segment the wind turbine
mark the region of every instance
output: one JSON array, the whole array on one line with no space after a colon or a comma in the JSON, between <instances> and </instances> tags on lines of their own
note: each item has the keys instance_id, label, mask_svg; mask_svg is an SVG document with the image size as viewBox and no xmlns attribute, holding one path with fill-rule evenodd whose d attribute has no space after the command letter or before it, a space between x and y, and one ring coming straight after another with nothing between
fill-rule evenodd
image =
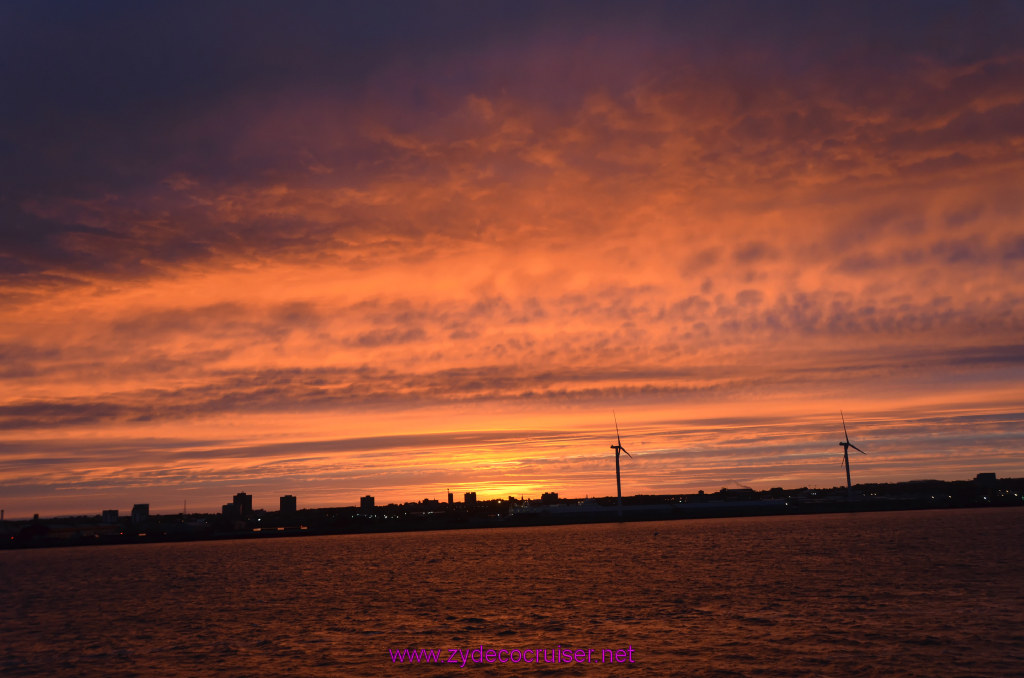
<instances>
[{"instance_id":1,"label":"wind turbine","mask_svg":"<svg viewBox=\"0 0 1024 678\"><path fill-rule=\"evenodd\" d=\"M615 421L617 441L617 444L609 447L615 451L616 474L617 488L617 496L618 516L621 521L622 515L622 508L621 485L620 469L619 452L625 453L630 458L632 457L621 444L621 439L617 423L617 419L613 410L613 417Z\"/></svg>"},{"instance_id":2,"label":"wind turbine","mask_svg":"<svg viewBox=\"0 0 1024 678\"><path fill-rule=\"evenodd\" d=\"M841 417L843 422L844 434L846 438L845 442L839 442L838 444L844 448L844 455L842 465L844 465L846 469L847 484L848 490L848 497L852 497L852 489L850 473L850 468L848 455L848 451L851 447L861 453L866 454L861 450L850 442L845 423L845 418L841 410Z\"/></svg>"}]
</instances>

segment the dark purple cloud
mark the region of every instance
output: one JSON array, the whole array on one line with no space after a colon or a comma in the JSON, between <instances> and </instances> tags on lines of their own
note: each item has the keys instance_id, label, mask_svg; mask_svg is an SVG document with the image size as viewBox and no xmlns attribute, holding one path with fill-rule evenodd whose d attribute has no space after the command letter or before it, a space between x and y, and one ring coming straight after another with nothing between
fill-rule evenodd
<instances>
[{"instance_id":1,"label":"dark purple cloud","mask_svg":"<svg viewBox=\"0 0 1024 678\"><path fill-rule=\"evenodd\" d=\"M181 206L153 205L168 177L187 174L205 189L265 185L322 164L353 187L391 165L424 175L442 168L410 165L395 148L367 139L360 127L368 118L383 117L393 132L451 139L447 120L469 94L541 104L556 118L574 114L592 92L603 91L624 106L637 86L670 93L678 77L697 85L724 82L733 101L729 133L751 168L760 160L748 145L820 143L858 133L857 128L815 100L838 101L856 110L894 108L907 122L953 114L943 126L890 131L886 143L893 148L924 150L969 142L997 142L1021 133L1019 101L980 111L957 109L960 102L1003 94L1022 69L1019 36L1024 20L1019 3L861 3L838 6L804 2L648 3L307 3L302 8L260 3L145 5L110 4L87 9L60 3L8 3L0 11L0 78L5 94L0 109L0 260L9 277L58 269L133 278L226 250L278 251L290 239L311 248L333 236L342 223L325 228L267 215L255 222L226 226ZM55 199L95 200L105 196L143 200L137 219L152 220L154 210L173 209L162 235L121 222L99 227L66 216L41 218L26 206ZM658 148L659 133L621 130L619 139L631 145ZM918 77L922 69L969 69L940 87ZM607 161L588 154L578 159L594 168ZM721 152L723 139L712 129L709 144ZM771 168L777 177L798 169ZM760 159L773 165L771 150ZM858 134L875 135L869 125ZM386 229L403 228L392 219Z\"/></svg>"}]
</instances>

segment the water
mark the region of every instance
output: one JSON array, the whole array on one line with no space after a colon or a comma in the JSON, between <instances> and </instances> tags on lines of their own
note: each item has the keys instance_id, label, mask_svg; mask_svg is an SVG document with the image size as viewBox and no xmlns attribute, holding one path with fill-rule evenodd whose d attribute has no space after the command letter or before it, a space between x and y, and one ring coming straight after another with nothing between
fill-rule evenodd
<instances>
[{"instance_id":1,"label":"water","mask_svg":"<svg viewBox=\"0 0 1024 678\"><path fill-rule=\"evenodd\" d=\"M45 549L0 553L0 674L62 676L367 676L520 675L839 676L1020 676L1024 665L1024 510L1011 508L752 518L235 541ZM494 664L395 666L389 660L388 648L479 648L634 648L634 664Z\"/></svg>"}]
</instances>

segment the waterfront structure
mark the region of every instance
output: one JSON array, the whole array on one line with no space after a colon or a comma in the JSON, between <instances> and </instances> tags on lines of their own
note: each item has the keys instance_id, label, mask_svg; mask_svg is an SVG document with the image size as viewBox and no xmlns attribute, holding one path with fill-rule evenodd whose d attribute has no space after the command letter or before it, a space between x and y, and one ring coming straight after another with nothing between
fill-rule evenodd
<instances>
[{"instance_id":1,"label":"waterfront structure","mask_svg":"<svg viewBox=\"0 0 1024 678\"><path fill-rule=\"evenodd\" d=\"M841 410L841 416L844 430L845 442L839 442L838 445L844 448L842 465L845 466L847 482L847 496L851 498L853 493L851 479L849 457L848 452L851 447L861 453L867 454L862 450L851 443L845 425L845 418Z\"/></svg>"},{"instance_id":2,"label":"waterfront structure","mask_svg":"<svg viewBox=\"0 0 1024 678\"><path fill-rule=\"evenodd\" d=\"M631 456L621 444L621 439L616 418L613 410L613 417L615 421L617 444L609 447L615 451L616 480L617 486L617 499L618 515L621 520L622 517L622 505L621 488L620 465L620 452L624 453L631 458Z\"/></svg>"},{"instance_id":3,"label":"waterfront structure","mask_svg":"<svg viewBox=\"0 0 1024 678\"><path fill-rule=\"evenodd\" d=\"M294 513L297 509L297 501L295 496L291 495L285 495L280 498L280 507L279 509L281 513Z\"/></svg>"},{"instance_id":4,"label":"waterfront structure","mask_svg":"<svg viewBox=\"0 0 1024 678\"><path fill-rule=\"evenodd\" d=\"M241 517L245 517L251 514L253 505L252 496L244 492L239 492L233 498L233 503L237 508L238 513Z\"/></svg>"},{"instance_id":5,"label":"waterfront structure","mask_svg":"<svg viewBox=\"0 0 1024 678\"><path fill-rule=\"evenodd\" d=\"M360 498L360 509L373 509L375 505L375 499L372 495L367 495Z\"/></svg>"},{"instance_id":6,"label":"waterfront structure","mask_svg":"<svg viewBox=\"0 0 1024 678\"><path fill-rule=\"evenodd\" d=\"M997 480L996 473L992 472L983 472L977 474L973 482L979 486L988 487L995 487Z\"/></svg>"},{"instance_id":7,"label":"waterfront structure","mask_svg":"<svg viewBox=\"0 0 1024 678\"><path fill-rule=\"evenodd\" d=\"M140 504L135 504L132 509L131 516L132 524L139 525L149 520L149 503L142 503Z\"/></svg>"},{"instance_id":8,"label":"waterfront structure","mask_svg":"<svg viewBox=\"0 0 1024 678\"><path fill-rule=\"evenodd\" d=\"M119 511L116 509L112 509L108 510L102 510L102 524L117 524L119 517Z\"/></svg>"},{"instance_id":9,"label":"waterfront structure","mask_svg":"<svg viewBox=\"0 0 1024 678\"><path fill-rule=\"evenodd\" d=\"M475 506L477 500L476 491L472 492L466 492L464 495L464 502L467 507L471 507Z\"/></svg>"}]
</instances>

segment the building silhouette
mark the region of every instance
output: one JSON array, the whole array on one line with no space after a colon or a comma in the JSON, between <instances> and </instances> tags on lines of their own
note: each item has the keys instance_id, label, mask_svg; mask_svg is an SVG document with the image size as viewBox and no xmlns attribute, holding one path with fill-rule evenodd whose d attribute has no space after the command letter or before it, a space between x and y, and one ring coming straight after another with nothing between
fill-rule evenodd
<instances>
[{"instance_id":1,"label":"building silhouette","mask_svg":"<svg viewBox=\"0 0 1024 678\"><path fill-rule=\"evenodd\" d=\"M295 496L291 495L285 495L280 498L280 512L285 513L294 513L297 509L297 501Z\"/></svg>"},{"instance_id":2,"label":"building silhouette","mask_svg":"<svg viewBox=\"0 0 1024 678\"><path fill-rule=\"evenodd\" d=\"M148 502L143 504L135 504L132 509L131 518L133 524L138 525L146 522L149 518L149 506Z\"/></svg>"},{"instance_id":3,"label":"building silhouette","mask_svg":"<svg viewBox=\"0 0 1024 678\"><path fill-rule=\"evenodd\" d=\"M360 498L360 509L370 509L374 508L374 497L370 495L367 495Z\"/></svg>"},{"instance_id":4,"label":"building silhouette","mask_svg":"<svg viewBox=\"0 0 1024 678\"><path fill-rule=\"evenodd\" d=\"M119 517L119 511L116 509L109 510L102 510L102 523L107 524L117 524Z\"/></svg>"},{"instance_id":5,"label":"building silhouette","mask_svg":"<svg viewBox=\"0 0 1024 678\"><path fill-rule=\"evenodd\" d=\"M992 472L983 472L977 474L974 480L974 484L987 488L995 487L997 480L996 473Z\"/></svg>"},{"instance_id":6,"label":"building silhouette","mask_svg":"<svg viewBox=\"0 0 1024 678\"><path fill-rule=\"evenodd\" d=\"M468 508L476 505L477 498L475 490L474 492L466 492L464 495L464 502Z\"/></svg>"},{"instance_id":7,"label":"building silhouette","mask_svg":"<svg viewBox=\"0 0 1024 678\"><path fill-rule=\"evenodd\" d=\"M252 496L244 492L240 492L233 497L233 503L237 508L238 516L245 517L252 513Z\"/></svg>"},{"instance_id":8,"label":"building silhouette","mask_svg":"<svg viewBox=\"0 0 1024 678\"><path fill-rule=\"evenodd\" d=\"M448 508L451 509L454 507L454 497L453 493L449 490L447 492L447 498Z\"/></svg>"},{"instance_id":9,"label":"building silhouette","mask_svg":"<svg viewBox=\"0 0 1024 678\"><path fill-rule=\"evenodd\" d=\"M558 503L558 492L546 492L541 494L541 504L554 504Z\"/></svg>"}]
</instances>

